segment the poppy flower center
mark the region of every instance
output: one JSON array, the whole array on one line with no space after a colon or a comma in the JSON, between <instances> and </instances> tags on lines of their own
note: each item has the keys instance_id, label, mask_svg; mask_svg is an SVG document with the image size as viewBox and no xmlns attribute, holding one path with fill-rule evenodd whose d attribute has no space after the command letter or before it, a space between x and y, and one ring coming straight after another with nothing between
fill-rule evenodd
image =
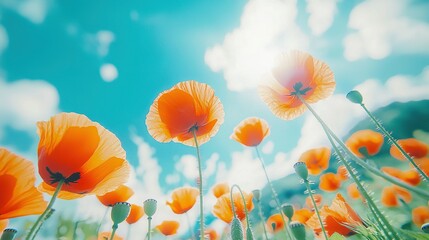
<instances>
[{"instance_id":1,"label":"poppy flower center","mask_svg":"<svg viewBox=\"0 0 429 240\"><path fill-rule=\"evenodd\" d=\"M52 172L52 170L47 167L46 168L46 169L50 176L50 183L53 184L61 181L62 180L65 184L69 185L71 183L77 183L77 182L81 177L80 172L76 172L72 174L68 177L63 176L63 174L59 172Z\"/></svg>"},{"instance_id":2,"label":"poppy flower center","mask_svg":"<svg viewBox=\"0 0 429 240\"><path fill-rule=\"evenodd\" d=\"M291 95L306 95L308 91L309 91L313 88L309 87L304 87L304 84L301 82L296 82L293 86L293 90L295 90L291 92Z\"/></svg>"}]
</instances>

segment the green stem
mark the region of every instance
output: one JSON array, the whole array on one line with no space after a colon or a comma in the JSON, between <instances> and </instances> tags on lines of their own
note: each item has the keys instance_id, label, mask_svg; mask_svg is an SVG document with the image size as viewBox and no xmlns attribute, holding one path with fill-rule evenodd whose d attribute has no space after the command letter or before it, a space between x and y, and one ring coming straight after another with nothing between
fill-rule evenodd
<instances>
[{"instance_id":1,"label":"green stem","mask_svg":"<svg viewBox=\"0 0 429 240\"><path fill-rule=\"evenodd\" d=\"M72 240L75 240L76 238L78 225L80 221L76 221L74 225L73 232Z\"/></svg>"},{"instance_id":2,"label":"green stem","mask_svg":"<svg viewBox=\"0 0 429 240\"><path fill-rule=\"evenodd\" d=\"M377 230L382 230L382 234L387 238L389 237L389 235L385 228L384 228L382 223L374 209L373 209L371 205L368 204L368 206L374 218L377 223L378 227L377 226Z\"/></svg>"},{"instance_id":3,"label":"green stem","mask_svg":"<svg viewBox=\"0 0 429 240\"><path fill-rule=\"evenodd\" d=\"M265 240L268 240L267 230L266 230L264 217L263 215L260 201L257 201L259 216L260 217L263 224L262 224L264 232L265 238Z\"/></svg>"},{"instance_id":4,"label":"green stem","mask_svg":"<svg viewBox=\"0 0 429 240\"><path fill-rule=\"evenodd\" d=\"M420 174L423 179L428 183L429 183L429 178L415 162L411 156L402 148L392 136L382 125L366 107L362 102L361 106L365 111L368 115L372 121L377 127L379 129L383 132L383 134L387 136L387 138L391 141L393 145L397 147L401 153L414 167Z\"/></svg>"},{"instance_id":5,"label":"green stem","mask_svg":"<svg viewBox=\"0 0 429 240\"><path fill-rule=\"evenodd\" d=\"M306 105L309 110L322 126L327 134L331 135L332 137L340 146L346 153L349 156L358 164L368 171L394 184L413 192L423 197L427 200L429 199L429 193L421 190L410 185L402 181L401 181L394 177L385 174L378 169L368 164L360 158L356 157L334 133L330 129L318 115L304 100L300 95L297 95L300 100Z\"/></svg>"},{"instance_id":6,"label":"green stem","mask_svg":"<svg viewBox=\"0 0 429 240\"><path fill-rule=\"evenodd\" d=\"M98 237L99 231L100 229L103 222L104 222L104 218L105 219L108 212L110 208L111 207L107 206L103 216L98 225L96 233Z\"/></svg>"},{"instance_id":7,"label":"green stem","mask_svg":"<svg viewBox=\"0 0 429 240\"><path fill-rule=\"evenodd\" d=\"M112 228L112 232L110 238L110 240L113 240L117 229L118 227L118 225L117 224L113 224Z\"/></svg>"},{"instance_id":8,"label":"green stem","mask_svg":"<svg viewBox=\"0 0 429 240\"><path fill-rule=\"evenodd\" d=\"M337 147L335 143L332 138L335 138L338 143L342 147L344 151L348 152L350 156L356 156L351 153L341 140L336 136L324 122L320 117L304 99L299 95L297 95L301 102L306 105L306 106L312 113L322 126L322 127L326 134L330 142L342 163L346 168L349 174L352 178L356 184L359 191L363 195L367 202L373 209L376 214L375 217L379 217L382 222L383 222L383 226L387 228L388 235L392 234L395 239L400 239L396 232L384 216L380 211L372 200L372 199L367 192L354 172L349 162L345 160L345 158Z\"/></svg>"},{"instance_id":9,"label":"green stem","mask_svg":"<svg viewBox=\"0 0 429 240\"><path fill-rule=\"evenodd\" d=\"M152 217L148 217L148 228L147 239L150 240L151 238L151 223Z\"/></svg>"},{"instance_id":10,"label":"green stem","mask_svg":"<svg viewBox=\"0 0 429 240\"><path fill-rule=\"evenodd\" d=\"M53 214L55 210L56 209L51 208L48 213L47 213L43 219L39 224L36 231L35 231L34 235L37 235L45 221L49 219Z\"/></svg>"},{"instance_id":11,"label":"green stem","mask_svg":"<svg viewBox=\"0 0 429 240\"><path fill-rule=\"evenodd\" d=\"M288 230L287 229L287 223L285 219L281 210L281 205L278 198L278 195L275 190L269 177L263 160L260 154L257 146L255 146L256 151L258 158L260 161L265 175L268 183L272 192L274 199L276 203L278 212L279 212L283 223L285 227L284 230L289 239L293 239Z\"/></svg>"},{"instance_id":12,"label":"green stem","mask_svg":"<svg viewBox=\"0 0 429 240\"><path fill-rule=\"evenodd\" d=\"M35 232L38 227L40 228L42 226L43 220L53 206L58 195L61 189L64 182L64 179L61 179L58 183L55 191L47 207L43 213L39 217L35 223L32 227L29 233L26 238L26 240L33 240L37 234ZM40 227L39 225L40 223Z\"/></svg>"},{"instance_id":13,"label":"green stem","mask_svg":"<svg viewBox=\"0 0 429 240\"><path fill-rule=\"evenodd\" d=\"M244 204L244 208L245 214L246 219L247 227L250 228L250 223L248 217L248 212L245 198L240 187L238 185L234 184L231 188L230 194L230 198L233 212L234 213L234 217L236 217L235 208L234 209L233 193L234 188L237 188L241 196L242 200Z\"/></svg>"},{"instance_id":14,"label":"green stem","mask_svg":"<svg viewBox=\"0 0 429 240\"><path fill-rule=\"evenodd\" d=\"M199 185L200 205L200 240L204 240L204 233L205 235L204 226L204 221L203 202L203 187L202 189L203 184L203 180L201 163L201 159L200 154L199 147L196 134L197 129L194 126L191 130L194 138L197 154L198 163L199 177Z\"/></svg>"},{"instance_id":15,"label":"green stem","mask_svg":"<svg viewBox=\"0 0 429 240\"><path fill-rule=\"evenodd\" d=\"M307 179L303 179L304 182L306 186L308 193L309 194L311 199L317 216L323 233L325 238L325 240L327 240L329 239L325 229L324 224L321 217L315 200L313 194L309 181Z\"/></svg>"}]
</instances>

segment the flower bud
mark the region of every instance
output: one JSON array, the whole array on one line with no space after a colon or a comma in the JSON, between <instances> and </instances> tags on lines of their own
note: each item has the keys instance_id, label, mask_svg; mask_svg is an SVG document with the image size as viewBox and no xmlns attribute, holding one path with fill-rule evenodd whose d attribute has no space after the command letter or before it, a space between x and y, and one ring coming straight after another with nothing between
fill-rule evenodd
<instances>
[{"instance_id":1,"label":"flower bud","mask_svg":"<svg viewBox=\"0 0 429 240\"><path fill-rule=\"evenodd\" d=\"M243 234L243 230L242 225L240 221L237 217L234 217L231 223L231 236L232 240L243 240L244 238Z\"/></svg>"},{"instance_id":2,"label":"flower bud","mask_svg":"<svg viewBox=\"0 0 429 240\"><path fill-rule=\"evenodd\" d=\"M288 217L289 221L291 221L292 215L293 217L294 211L293 206L290 204L283 204L282 207L282 211L284 215Z\"/></svg>"},{"instance_id":3,"label":"flower bud","mask_svg":"<svg viewBox=\"0 0 429 240\"><path fill-rule=\"evenodd\" d=\"M0 239L1 240L13 240L15 237L17 233L17 230L16 229L8 228L6 229L4 229L3 233Z\"/></svg>"},{"instance_id":4,"label":"flower bud","mask_svg":"<svg viewBox=\"0 0 429 240\"><path fill-rule=\"evenodd\" d=\"M253 198L258 202L260 201L261 197L261 191L258 189L256 189L252 191L253 195Z\"/></svg>"},{"instance_id":5,"label":"flower bud","mask_svg":"<svg viewBox=\"0 0 429 240\"><path fill-rule=\"evenodd\" d=\"M306 235L305 226L301 223L297 221L294 221L289 224L289 228L290 227L292 233L296 239L306 239Z\"/></svg>"},{"instance_id":6,"label":"flower bud","mask_svg":"<svg viewBox=\"0 0 429 240\"><path fill-rule=\"evenodd\" d=\"M429 222L426 223L421 226L422 231L426 233L429 233Z\"/></svg>"},{"instance_id":7,"label":"flower bud","mask_svg":"<svg viewBox=\"0 0 429 240\"><path fill-rule=\"evenodd\" d=\"M128 217L130 210L130 204L126 202L117 202L119 203L115 203L112 207L111 216L111 218L114 223L114 224L118 224L122 222Z\"/></svg>"},{"instance_id":8,"label":"flower bud","mask_svg":"<svg viewBox=\"0 0 429 240\"><path fill-rule=\"evenodd\" d=\"M359 91L355 90L351 91L346 95L346 97L347 99L352 102L358 104L362 104L363 98Z\"/></svg>"},{"instance_id":9,"label":"flower bud","mask_svg":"<svg viewBox=\"0 0 429 240\"><path fill-rule=\"evenodd\" d=\"M152 217L155 213L157 209L157 201L154 199L146 199L148 200L144 201L144 210L145 214L149 217Z\"/></svg>"},{"instance_id":10,"label":"flower bud","mask_svg":"<svg viewBox=\"0 0 429 240\"><path fill-rule=\"evenodd\" d=\"M298 162L294 164L294 167L295 171L299 177L301 177L305 182L308 178L308 170L306 164L303 162Z\"/></svg>"}]
</instances>

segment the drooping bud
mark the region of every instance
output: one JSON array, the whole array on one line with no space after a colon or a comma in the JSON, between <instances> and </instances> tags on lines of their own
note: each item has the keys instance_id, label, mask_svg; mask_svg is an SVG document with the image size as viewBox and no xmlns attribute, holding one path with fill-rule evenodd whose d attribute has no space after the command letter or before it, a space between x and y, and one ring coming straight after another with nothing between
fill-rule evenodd
<instances>
[{"instance_id":1,"label":"drooping bud","mask_svg":"<svg viewBox=\"0 0 429 240\"><path fill-rule=\"evenodd\" d=\"M426 223L421 226L422 231L426 233L429 233L429 222Z\"/></svg>"},{"instance_id":2,"label":"drooping bud","mask_svg":"<svg viewBox=\"0 0 429 240\"><path fill-rule=\"evenodd\" d=\"M144 201L144 211L148 217L152 217L155 213L157 209L157 201L154 199L148 199Z\"/></svg>"},{"instance_id":3,"label":"drooping bud","mask_svg":"<svg viewBox=\"0 0 429 240\"><path fill-rule=\"evenodd\" d=\"M13 240L15 237L17 233L17 230L16 229L8 228L6 229L4 229L3 233L0 239L1 240Z\"/></svg>"},{"instance_id":4,"label":"drooping bud","mask_svg":"<svg viewBox=\"0 0 429 240\"><path fill-rule=\"evenodd\" d=\"M290 204L283 204L282 207L282 211L284 215L288 217L289 221L291 221L292 215L293 217L294 211L293 206Z\"/></svg>"},{"instance_id":5,"label":"drooping bud","mask_svg":"<svg viewBox=\"0 0 429 240\"><path fill-rule=\"evenodd\" d=\"M363 98L360 92L356 90L352 90L354 91L350 91L346 96L347 99L352 102L358 104L362 104Z\"/></svg>"},{"instance_id":6,"label":"drooping bud","mask_svg":"<svg viewBox=\"0 0 429 240\"><path fill-rule=\"evenodd\" d=\"M296 239L306 239L306 235L305 226L301 223L297 221L294 221L290 223L289 226L292 232Z\"/></svg>"},{"instance_id":7,"label":"drooping bud","mask_svg":"<svg viewBox=\"0 0 429 240\"><path fill-rule=\"evenodd\" d=\"M303 162L298 162L294 164L294 167L295 171L299 177L301 177L304 181L308 180L308 170L306 164Z\"/></svg>"},{"instance_id":8,"label":"drooping bud","mask_svg":"<svg viewBox=\"0 0 429 240\"><path fill-rule=\"evenodd\" d=\"M231 236L232 240L243 240L244 238L243 232L243 228L241 223L239 219L236 217L234 217L231 223Z\"/></svg>"},{"instance_id":9,"label":"drooping bud","mask_svg":"<svg viewBox=\"0 0 429 240\"><path fill-rule=\"evenodd\" d=\"M131 205L129 203L125 202L120 202L116 203L112 206L111 217L112 220L116 225L122 222L128 217L130 210Z\"/></svg>"},{"instance_id":10,"label":"drooping bud","mask_svg":"<svg viewBox=\"0 0 429 240\"><path fill-rule=\"evenodd\" d=\"M261 191L258 189L256 189L252 191L253 195L253 198L258 202L260 201L261 197Z\"/></svg>"}]
</instances>

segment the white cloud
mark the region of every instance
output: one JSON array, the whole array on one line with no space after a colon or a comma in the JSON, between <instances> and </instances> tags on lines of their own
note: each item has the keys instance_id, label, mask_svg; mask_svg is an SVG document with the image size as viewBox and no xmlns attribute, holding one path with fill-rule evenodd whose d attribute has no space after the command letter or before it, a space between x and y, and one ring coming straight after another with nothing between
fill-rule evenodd
<instances>
[{"instance_id":1,"label":"white cloud","mask_svg":"<svg viewBox=\"0 0 429 240\"><path fill-rule=\"evenodd\" d=\"M175 167L176 171L181 172L183 176L189 180L193 180L195 181L198 177L198 163L197 158L193 155L183 155L175 165Z\"/></svg>"},{"instance_id":2,"label":"white cloud","mask_svg":"<svg viewBox=\"0 0 429 240\"><path fill-rule=\"evenodd\" d=\"M355 7L350 14L348 25L353 31L345 37L344 42L345 51L344 56L351 61L367 57L374 59L382 59L390 55L393 51L403 53L410 53L429 54L429 48L426 46L429 41L429 23L418 19L424 17L426 12L419 13L413 9L413 3L407 0L366 0Z\"/></svg>"},{"instance_id":3,"label":"white cloud","mask_svg":"<svg viewBox=\"0 0 429 240\"><path fill-rule=\"evenodd\" d=\"M0 55L1 55L3 51L7 48L9 41L6 29L1 25L0 26Z\"/></svg>"},{"instance_id":4,"label":"white cloud","mask_svg":"<svg viewBox=\"0 0 429 240\"><path fill-rule=\"evenodd\" d=\"M267 143L263 145L262 149L262 153L267 154L271 154L273 151L274 147L274 143L272 141L268 141Z\"/></svg>"},{"instance_id":5,"label":"white cloud","mask_svg":"<svg viewBox=\"0 0 429 240\"><path fill-rule=\"evenodd\" d=\"M86 34L84 35L85 47L89 52L93 52L100 56L100 57L104 57L108 55L110 49L110 45L114 42L116 37L114 33L108 30L101 30L93 34Z\"/></svg>"},{"instance_id":6,"label":"white cloud","mask_svg":"<svg viewBox=\"0 0 429 240\"><path fill-rule=\"evenodd\" d=\"M52 0L1 0L0 6L2 5L15 11L23 17L27 19L35 24L40 24L45 20L46 16L52 5Z\"/></svg>"},{"instance_id":7,"label":"white cloud","mask_svg":"<svg viewBox=\"0 0 429 240\"><path fill-rule=\"evenodd\" d=\"M227 34L224 39L222 44L218 44L206 50L205 57L205 62L213 71L218 72L222 71L228 87L231 90L240 91L249 88L255 87L272 65L272 61L279 52L289 49L306 49L308 45L308 40L295 22L297 11L296 0L250 0L245 7L241 19L240 26Z\"/></svg>"},{"instance_id":8,"label":"white cloud","mask_svg":"<svg viewBox=\"0 0 429 240\"><path fill-rule=\"evenodd\" d=\"M307 0L307 11L309 14L308 24L313 34L317 36L322 34L330 28L332 24L334 19L334 15L336 14L337 10L337 4L338 0Z\"/></svg>"},{"instance_id":9,"label":"white cloud","mask_svg":"<svg viewBox=\"0 0 429 240\"><path fill-rule=\"evenodd\" d=\"M100 67L100 75L105 82L111 82L115 80L118 76L118 72L116 67L115 66L115 65L108 63L104 64Z\"/></svg>"},{"instance_id":10,"label":"white cloud","mask_svg":"<svg viewBox=\"0 0 429 240\"><path fill-rule=\"evenodd\" d=\"M12 82L6 82L0 78L0 115L2 116L0 119L0 137L3 126L9 126L15 129L35 133L36 125L36 121L48 120L50 117L58 112L59 96L56 88L47 82L42 80L31 80L25 79Z\"/></svg>"}]
</instances>

